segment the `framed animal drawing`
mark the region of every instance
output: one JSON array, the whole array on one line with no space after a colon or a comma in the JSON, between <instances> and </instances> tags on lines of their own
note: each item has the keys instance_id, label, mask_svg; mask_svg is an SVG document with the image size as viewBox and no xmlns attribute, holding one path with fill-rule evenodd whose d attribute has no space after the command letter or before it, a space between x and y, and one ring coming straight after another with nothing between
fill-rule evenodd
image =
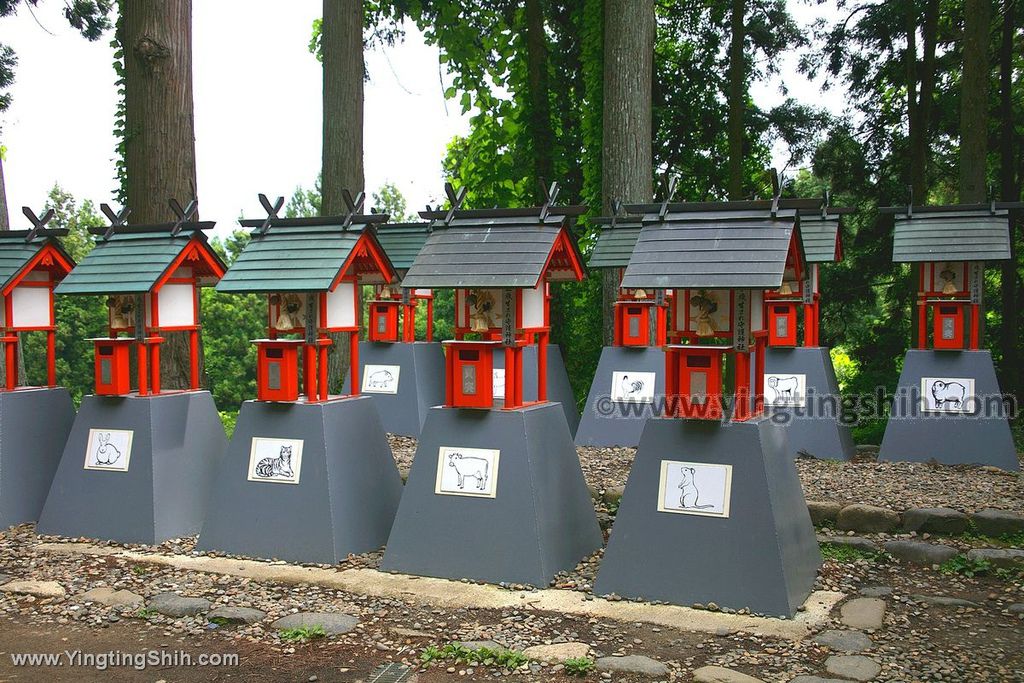
<instances>
[{"instance_id":1,"label":"framed animal drawing","mask_svg":"<svg viewBox=\"0 0 1024 683\"><path fill-rule=\"evenodd\" d=\"M363 378L361 391L365 393L398 394L401 366L397 365L379 365L367 364L363 370Z\"/></svg>"},{"instance_id":2,"label":"framed animal drawing","mask_svg":"<svg viewBox=\"0 0 1024 683\"><path fill-rule=\"evenodd\" d=\"M248 470L248 481L288 484L296 484L300 483L303 439L288 439L252 437Z\"/></svg>"},{"instance_id":3,"label":"framed animal drawing","mask_svg":"<svg viewBox=\"0 0 1024 683\"><path fill-rule=\"evenodd\" d=\"M641 372L613 371L611 386L611 399L616 402L625 403L653 403L654 397L656 373L652 372Z\"/></svg>"},{"instance_id":4,"label":"framed animal drawing","mask_svg":"<svg viewBox=\"0 0 1024 683\"><path fill-rule=\"evenodd\" d=\"M435 489L435 494L492 498L496 497L498 470L500 450L456 447L441 447L439 451Z\"/></svg>"},{"instance_id":5,"label":"framed animal drawing","mask_svg":"<svg viewBox=\"0 0 1024 683\"><path fill-rule=\"evenodd\" d=\"M732 465L662 460L661 465L657 510L661 512L725 518L729 517L731 491Z\"/></svg>"},{"instance_id":6,"label":"framed animal drawing","mask_svg":"<svg viewBox=\"0 0 1024 683\"><path fill-rule=\"evenodd\" d=\"M955 413L972 413L975 402L975 382L973 378L931 377L922 377L921 382L921 401L924 412Z\"/></svg>"},{"instance_id":7,"label":"framed animal drawing","mask_svg":"<svg viewBox=\"0 0 1024 683\"><path fill-rule=\"evenodd\" d=\"M806 406L806 374L788 373L765 373L764 378L764 389L766 405L773 406L802 407Z\"/></svg>"},{"instance_id":8,"label":"framed animal drawing","mask_svg":"<svg viewBox=\"0 0 1024 683\"><path fill-rule=\"evenodd\" d=\"M93 429L89 430L84 469L120 472L127 472L129 468L134 430L106 429Z\"/></svg>"}]
</instances>

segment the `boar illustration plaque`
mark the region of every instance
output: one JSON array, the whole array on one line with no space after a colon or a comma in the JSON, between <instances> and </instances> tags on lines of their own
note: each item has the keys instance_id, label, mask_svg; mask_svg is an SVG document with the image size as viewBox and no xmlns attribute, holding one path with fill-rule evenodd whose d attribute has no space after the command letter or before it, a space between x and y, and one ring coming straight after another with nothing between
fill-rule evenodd
<instances>
[{"instance_id":1,"label":"boar illustration plaque","mask_svg":"<svg viewBox=\"0 0 1024 683\"><path fill-rule=\"evenodd\" d=\"M660 474L658 511L670 513L720 517L725 518L729 516L732 470L731 465L662 460Z\"/></svg>"},{"instance_id":2,"label":"boar illustration plaque","mask_svg":"<svg viewBox=\"0 0 1024 683\"><path fill-rule=\"evenodd\" d=\"M133 430L101 429L90 429L87 444L84 469L123 472L128 472L133 436Z\"/></svg>"},{"instance_id":3,"label":"boar illustration plaque","mask_svg":"<svg viewBox=\"0 0 1024 683\"><path fill-rule=\"evenodd\" d=\"M364 367L361 391L365 393L396 394L398 390L401 366L395 365L373 365L369 364Z\"/></svg>"},{"instance_id":4,"label":"boar illustration plaque","mask_svg":"<svg viewBox=\"0 0 1024 683\"><path fill-rule=\"evenodd\" d=\"M248 477L249 481L273 483L298 484L300 480L301 470L303 439L285 439L258 437L253 437L251 443Z\"/></svg>"},{"instance_id":5,"label":"boar illustration plaque","mask_svg":"<svg viewBox=\"0 0 1024 683\"><path fill-rule=\"evenodd\" d=\"M496 498L496 491L500 451L496 449L486 449L451 447L440 447L439 452L435 488L435 493L441 495L454 495L476 497Z\"/></svg>"}]
</instances>

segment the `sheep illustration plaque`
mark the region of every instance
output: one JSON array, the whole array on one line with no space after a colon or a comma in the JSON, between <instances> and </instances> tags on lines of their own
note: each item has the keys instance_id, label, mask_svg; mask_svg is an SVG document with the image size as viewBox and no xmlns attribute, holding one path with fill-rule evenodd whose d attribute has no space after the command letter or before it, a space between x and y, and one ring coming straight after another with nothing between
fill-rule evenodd
<instances>
[{"instance_id":1,"label":"sheep illustration plaque","mask_svg":"<svg viewBox=\"0 0 1024 683\"><path fill-rule=\"evenodd\" d=\"M134 430L99 429L90 429L87 442L85 465L84 469L123 472L128 472Z\"/></svg>"},{"instance_id":2,"label":"sheep illustration plaque","mask_svg":"<svg viewBox=\"0 0 1024 683\"><path fill-rule=\"evenodd\" d=\"M764 373L764 380L765 400L773 406L800 407L805 407L806 401L806 374L786 373Z\"/></svg>"},{"instance_id":3,"label":"sheep illustration plaque","mask_svg":"<svg viewBox=\"0 0 1024 683\"><path fill-rule=\"evenodd\" d=\"M650 372L613 371L610 396L613 401L623 403L653 403L655 387L656 373Z\"/></svg>"},{"instance_id":4,"label":"sheep illustration plaque","mask_svg":"<svg viewBox=\"0 0 1024 683\"><path fill-rule=\"evenodd\" d=\"M725 518L729 517L730 500L732 479L732 465L662 460L661 465L659 485L658 511L670 513L708 516Z\"/></svg>"},{"instance_id":5,"label":"sheep illustration plaque","mask_svg":"<svg viewBox=\"0 0 1024 683\"><path fill-rule=\"evenodd\" d=\"M458 447L441 447L439 451L435 490L435 494L496 498L497 479L500 451L495 449L462 448Z\"/></svg>"},{"instance_id":6,"label":"sheep illustration plaque","mask_svg":"<svg viewBox=\"0 0 1024 683\"><path fill-rule=\"evenodd\" d=\"M974 411L975 397L975 381L971 378L931 377L922 377L921 382L921 398L924 412L961 413L970 413Z\"/></svg>"},{"instance_id":7,"label":"sheep illustration plaque","mask_svg":"<svg viewBox=\"0 0 1024 683\"><path fill-rule=\"evenodd\" d=\"M362 393L397 394L399 385L401 366L397 365L367 365L363 368Z\"/></svg>"},{"instance_id":8,"label":"sheep illustration plaque","mask_svg":"<svg viewBox=\"0 0 1024 683\"><path fill-rule=\"evenodd\" d=\"M253 437L251 443L248 473L248 480L253 481L273 483L297 484L300 482L303 440L299 439L285 439L258 437Z\"/></svg>"}]
</instances>

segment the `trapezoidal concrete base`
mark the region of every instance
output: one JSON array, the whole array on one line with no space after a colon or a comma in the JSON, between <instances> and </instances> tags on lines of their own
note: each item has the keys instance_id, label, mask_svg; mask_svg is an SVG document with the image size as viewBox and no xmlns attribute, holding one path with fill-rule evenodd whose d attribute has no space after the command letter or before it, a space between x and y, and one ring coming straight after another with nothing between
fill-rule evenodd
<instances>
[{"instance_id":1,"label":"trapezoidal concrete base","mask_svg":"<svg viewBox=\"0 0 1024 683\"><path fill-rule=\"evenodd\" d=\"M616 446L637 447L645 421L654 415L665 395L665 356L662 348L646 347L604 347L575 437L575 445L605 447Z\"/></svg>"},{"instance_id":2,"label":"trapezoidal concrete base","mask_svg":"<svg viewBox=\"0 0 1024 683\"><path fill-rule=\"evenodd\" d=\"M15 525L37 521L49 491L75 417L75 411L68 391L61 387L48 388L29 388L0 392L0 530Z\"/></svg>"},{"instance_id":3,"label":"trapezoidal concrete base","mask_svg":"<svg viewBox=\"0 0 1024 683\"><path fill-rule=\"evenodd\" d=\"M126 543L158 544L169 539L196 534L200 528L216 467L227 445L224 430L209 391L189 391L148 396L106 397L90 395L84 398L70 434L37 527L40 534L95 538Z\"/></svg>"},{"instance_id":4,"label":"trapezoidal concrete base","mask_svg":"<svg viewBox=\"0 0 1024 683\"><path fill-rule=\"evenodd\" d=\"M647 421L594 587L595 594L663 601L679 605L714 602L721 606L771 615L792 616L811 592L822 559L783 428L763 418L743 423L733 423L655 418Z\"/></svg>"},{"instance_id":5,"label":"trapezoidal concrete base","mask_svg":"<svg viewBox=\"0 0 1024 683\"><path fill-rule=\"evenodd\" d=\"M817 458L847 461L853 459L855 447L849 426L841 422L841 395L828 347L802 347L798 348L770 348L766 350L765 373L776 376L780 381L801 376L805 379L804 406L774 406L771 402L779 397L771 387L765 386L765 410L774 421L786 426L791 456L809 456Z\"/></svg>"},{"instance_id":6,"label":"trapezoidal concrete base","mask_svg":"<svg viewBox=\"0 0 1024 683\"><path fill-rule=\"evenodd\" d=\"M571 386L560 347L549 343L547 351L547 401L561 404L571 436L575 434L580 420L575 395ZM537 344L524 346L523 355L523 402L537 401ZM494 370L504 370L504 353L499 351L493 355ZM502 400L495 400L495 408L500 407L504 401L501 393Z\"/></svg>"},{"instance_id":7,"label":"trapezoidal concrete base","mask_svg":"<svg viewBox=\"0 0 1024 683\"><path fill-rule=\"evenodd\" d=\"M196 548L294 562L334 564L350 555L378 549L386 543L403 487L372 398L366 395L310 404L247 401L243 403L235 431L213 487L206 518Z\"/></svg>"},{"instance_id":8,"label":"trapezoidal concrete base","mask_svg":"<svg viewBox=\"0 0 1024 683\"><path fill-rule=\"evenodd\" d=\"M943 464L971 464L995 466L1008 471L1018 471L1020 467L990 351L942 351L913 349L907 352L878 457L882 461L937 462Z\"/></svg>"},{"instance_id":9,"label":"trapezoidal concrete base","mask_svg":"<svg viewBox=\"0 0 1024 683\"><path fill-rule=\"evenodd\" d=\"M382 561L382 569L425 576L527 584L545 587L558 571L568 570L601 546L602 536L561 407L551 402L514 410L475 410L440 407L430 410Z\"/></svg>"},{"instance_id":10,"label":"trapezoidal concrete base","mask_svg":"<svg viewBox=\"0 0 1024 683\"><path fill-rule=\"evenodd\" d=\"M445 403L445 361L441 344L436 342L391 343L360 341L359 346L359 362L362 381L361 392L372 397L378 409L385 432L418 438L429 408ZM350 381L347 376L342 394L348 394Z\"/></svg>"}]
</instances>

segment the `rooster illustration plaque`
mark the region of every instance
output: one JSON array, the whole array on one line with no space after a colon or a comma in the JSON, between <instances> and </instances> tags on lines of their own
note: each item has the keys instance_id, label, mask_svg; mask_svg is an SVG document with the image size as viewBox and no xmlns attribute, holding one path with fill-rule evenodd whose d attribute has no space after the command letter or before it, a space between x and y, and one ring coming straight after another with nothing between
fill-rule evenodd
<instances>
[{"instance_id":1,"label":"rooster illustration plaque","mask_svg":"<svg viewBox=\"0 0 1024 683\"><path fill-rule=\"evenodd\" d=\"M641 372L615 371L612 374L611 395L612 401L626 403L653 403L656 372Z\"/></svg>"}]
</instances>

